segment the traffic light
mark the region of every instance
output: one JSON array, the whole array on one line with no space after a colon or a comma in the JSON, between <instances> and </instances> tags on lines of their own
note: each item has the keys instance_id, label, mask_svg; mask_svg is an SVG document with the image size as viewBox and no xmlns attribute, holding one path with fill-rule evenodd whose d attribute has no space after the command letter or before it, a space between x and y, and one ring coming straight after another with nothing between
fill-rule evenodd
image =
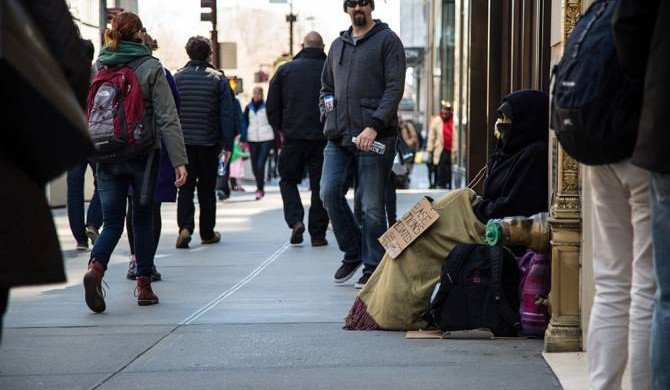
<instances>
[{"instance_id":1,"label":"traffic light","mask_svg":"<svg viewBox=\"0 0 670 390\"><path fill-rule=\"evenodd\" d=\"M201 12L201 21L210 22L215 26L216 24L217 14L216 10L217 6L217 0L201 0L201 8L210 8L210 12Z\"/></svg>"}]
</instances>

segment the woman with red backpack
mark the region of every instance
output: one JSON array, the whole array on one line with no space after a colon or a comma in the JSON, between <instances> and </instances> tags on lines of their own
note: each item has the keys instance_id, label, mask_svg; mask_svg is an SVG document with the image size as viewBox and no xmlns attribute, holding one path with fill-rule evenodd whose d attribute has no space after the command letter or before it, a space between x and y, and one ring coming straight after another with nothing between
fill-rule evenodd
<instances>
[{"instance_id":1,"label":"woman with red backpack","mask_svg":"<svg viewBox=\"0 0 670 390\"><path fill-rule=\"evenodd\" d=\"M161 64L142 43L145 30L138 16L129 12L123 12L113 18L111 28L105 32L105 44L99 58L99 70L91 85L87 107L87 119L91 136L98 149L97 182L103 213L103 229L92 250L88 270L84 276L84 286L86 303L91 310L98 313L105 311L105 303L102 291L102 280L111 255L123 232L126 202L129 185L135 197L133 208L134 239L137 264L137 301L140 306L158 304L159 298L151 289L151 276L155 251L152 225L153 203L158 176L159 154L162 139L175 172L175 186L183 186L187 175L185 166L188 162L176 107ZM122 110L109 108L122 106ZM116 83L125 83L120 88Z\"/></svg>"}]
</instances>

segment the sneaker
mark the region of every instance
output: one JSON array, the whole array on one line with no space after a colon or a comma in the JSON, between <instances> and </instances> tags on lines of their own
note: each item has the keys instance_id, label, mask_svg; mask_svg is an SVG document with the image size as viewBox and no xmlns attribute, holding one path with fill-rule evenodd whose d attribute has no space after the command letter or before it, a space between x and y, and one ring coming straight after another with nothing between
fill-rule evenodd
<instances>
[{"instance_id":1,"label":"sneaker","mask_svg":"<svg viewBox=\"0 0 670 390\"><path fill-rule=\"evenodd\" d=\"M126 276L128 280L136 280L137 266L137 264L134 256L131 256Z\"/></svg>"},{"instance_id":2,"label":"sneaker","mask_svg":"<svg viewBox=\"0 0 670 390\"><path fill-rule=\"evenodd\" d=\"M151 284L151 278L144 276L137 276L137 286L135 292L137 298L137 302L139 306L147 306L157 304L159 303L159 299L156 294L152 291Z\"/></svg>"},{"instance_id":3,"label":"sneaker","mask_svg":"<svg viewBox=\"0 0 670 390\"><path fill-rule=\"evenodd\" d=\"M102 281L105 271L104 266L100 263L92 259L84 276L83 282L85 293L85 300L87 305L93 312L100 313L104 311L106 307L102 286Z\"/></svg>"},{"instance_id":4,"label":"sneaker","mask_svg":"<svg viewBox=\"0 0 670 390\"><path fill-rule=\"evenodd\" d=\"M303 234L305 231L305 227L303 223L304 222L297 222L293 224L291 236L290 239L290 243L293 244L299 244L303 242Z\"/></svg>"},{"instance_id":5,"label":"sneaker","mask_svg":"<svg viewBox=\"0 0 670 390\"><path fill-rule=\"evenodd\" d=\"M255 193L255 200L261 200L264 196L264 191L260 190L257 190Z\"/></svg>"},{"instance_id":6,"label":"sneaker","mask_svg":"<svg viewBox=\"0 0 670 390\"><path fill-rule=\"evenodd\" d=\"M77 243L76 248L77 251L88 251L89 249L88 243L86 242L82 242L84 243Z\"/></svg>"},{"instance_id":7,"label":"sneaker","mask_svg":"<svg viewBox=\"0 0 670 390\"><path fill-rule=\"evenodd\" d=\"M356 283L355 286L356 289L362 289L366 284L371 274L363 274Z\"/></svg>"},{"instance_id":8,"label":"sneaker","mask_svg":"<svg viewBox=\"0 0 670 390\"><path fill-rule=\"evenodd\" d=\"M87 226L86 229L86 234L91 243L91 245L94 245L99 235L99 229L92 226Z\"/></svg>"},{"instance_id":9,"label":"sneaker","mask_svg":"<svg viewBox=\"0 0 670 390\"><path fill-rule=\"evenodd\" d=\"M189 248L189 244L191 240L191 233L186 229L181 229L181 230L177 239L176 244L176 248L179 249L187 249Z\"/></svg>"},{"instance_id":10,"label":"sneaker","mask_svg":"<svg viewBox=\"0 0 670 390\"><path fill-rule=\"evenodd\" d=\"M215 231L213 237L208 239L202 239L201 243L205 245L209 244L213 244L218 243L221 241L221 235L220 233Z\"/></svg>"},{"instance_id":11,"label":"sneaker","mask_svg":"<svg viewBox=\"0 0 670 390\"><path fill-rule=\"evenodd\" d=\"M334 277L336 283L343 283L350 279L355 274L358 269L362 264L362 262L356 263L347 263L343 262L341 266L337 270Z\"/></svg>"},{"instance_id":12,"label":"sneaker","mask_svg":"<svg viewBox=\"0 0 670 390\"><path fill-rule=\"evenodd\" d=\"M327 246L328 244L328 242L325 237L317 237L311 239L311 245L314 247Z\"/></svg>"},{"instance_id":13,"label":"sneaker","mask_svg":"<svg viewBox=\"0 0 670 390\"><path fill-rule=\"evenodd\" d=\"M162 280L162 276L157 270L156 265L152 266L152 273L150 277L152 282L160 281Z\"/></svg>"}]
</instances>

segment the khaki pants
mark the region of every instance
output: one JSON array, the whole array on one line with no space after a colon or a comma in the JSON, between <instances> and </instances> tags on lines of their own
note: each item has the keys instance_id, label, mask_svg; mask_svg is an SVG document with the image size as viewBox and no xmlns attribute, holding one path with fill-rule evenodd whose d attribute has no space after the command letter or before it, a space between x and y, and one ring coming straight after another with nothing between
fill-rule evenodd
<instances>
[{"instance_id":1,"label":"khaki pants","mask_svg":"<svg viewBox=\"0 0 670 390\"><path fill-rule=\"evenodd\" d=\"M642 390L651 388L650 359L650 330L655 290L650 224L649 173L626 162L586 168L587 182L592 188L593 206L594 274L596 293L589 326L587 350L591 388L609 390L622 388L622 376L629 361L633 388Z\"/></svg>"}]
</instances>

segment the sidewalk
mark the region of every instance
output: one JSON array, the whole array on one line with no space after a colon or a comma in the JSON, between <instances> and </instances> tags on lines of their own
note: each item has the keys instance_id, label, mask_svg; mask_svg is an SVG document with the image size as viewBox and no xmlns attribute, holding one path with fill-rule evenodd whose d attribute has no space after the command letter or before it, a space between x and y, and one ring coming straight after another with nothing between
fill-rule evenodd
<instances>
[{"instance_id":1,"label":"sidewalk","mask_svg":"<svg viewBox=\"0 0 670 390\"><path fill-rule=\"evenodd\" d=\"M163 235L156 262L165 280L153 285L162 302L156 306L140 308L133 298L134 283L125 279L128 247L124 236L107 270L107 312L93 315L84 304L81 280L89 254L73 252L74 244L63 209L54 212L67 264L68 284L13 290L0 353L0 389L332 389L351 388L374 389L542 389L561 388L541 355L542 340L406 340L403 332L351 332L340 329L356 293L352 280L341 286L333 285L332 275L342 259L331 231L328 236L329 247L288 246L289 230L283 221L280 196L276 187L270 187L265 199L256 203L249 192L218 205L217 227L222 231L222 244L201 247L197 231L189 250L176 250L176 208L172 203L163 206ZM423 193L411 190L398 193L398 211L402 215Z\"/></svg>"}]
</instances>

